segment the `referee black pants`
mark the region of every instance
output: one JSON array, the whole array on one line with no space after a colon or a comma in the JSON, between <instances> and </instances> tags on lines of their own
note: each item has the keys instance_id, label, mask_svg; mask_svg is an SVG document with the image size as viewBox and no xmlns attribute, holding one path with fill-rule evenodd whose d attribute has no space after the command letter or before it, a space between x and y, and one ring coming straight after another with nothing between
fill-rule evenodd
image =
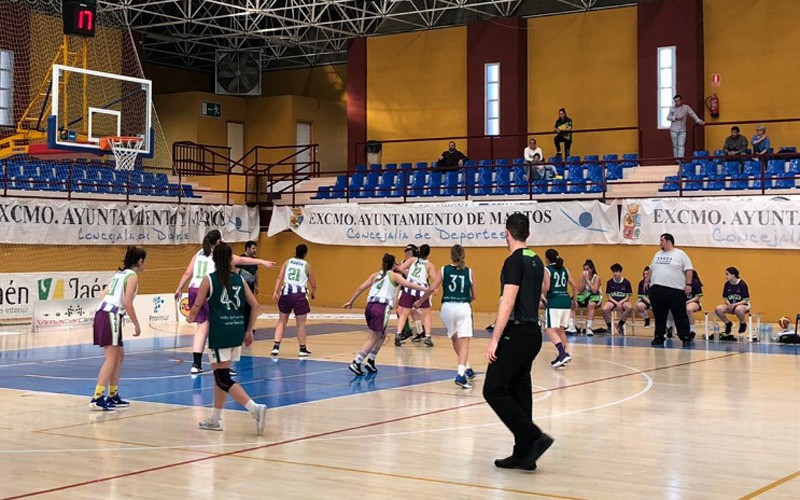
<instances>
[{"instance_id":1,"label":"referee black pants","mask_svg":"<svg viewBox=\"0 0 800 500\"><path fill-rule=\"evenodd\" d=\"M690 335L690 328L686 306L686 292L682 289L680 290L659 285L654 285L649 288L648 294L655 319L655 340L663 340L666 335L666 323L669 312L672 312L673 317L676 327L678 336L681 340L688 339Z\"/></svg>"},{"instance_id":2,"label":"referee black pants","mask_svg":"<svg viewBox=\"0 0 800 500\"><path fill-rule=\"evenodd\" d=\"M251 312L251 308L248 302L247 303L246 299L243 308L243 313L245 324L245 329L249 325L249 321ZM250 288L252 293L255 294L255 284L253 284L246 282L244 283Z\"/></svg>"},{"instance_id":3,"label":"referee black pants","mask_svg":"<svg viewBox=\"0 0 800 500\"><path fill-rule=\"evenodd\" d=\"M514 436L515 442L513 454L516 458L528 451L533 442L541 436L542 432L532 421L532 407L533 403L531 374L532 364L542 345L541 328L537 325L513 325L509 324L502 335L496 352L497 360L489 364L484 384L483 395L489 405Z\"/></svg>"}]
</instances>

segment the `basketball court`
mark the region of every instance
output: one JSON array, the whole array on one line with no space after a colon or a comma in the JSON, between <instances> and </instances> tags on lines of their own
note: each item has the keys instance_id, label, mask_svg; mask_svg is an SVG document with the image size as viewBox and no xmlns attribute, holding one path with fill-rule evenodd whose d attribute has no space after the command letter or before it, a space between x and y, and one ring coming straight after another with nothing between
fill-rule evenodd
<instances>
[{"instance_id":1,"label":"basketball court","mask_svg":"<svg viewBox=\"0 0 800 500\"><path fill-rule=\"evenodd\" d=\"M554 370L548 365L556 350L547 342L534 367L534 420L557 441L532 472L496 469L492 459L508 455L512 438L481 397L487 334L480 334L471 347L471 362L478 374L471 390L454 386L454 355L441 327L436 327L434 348L409 343L399 349L388 342L378 356L378 374L355 378L347 367L363 337L363 320L311 320L308 359L297 359L295 339L285 339L280 357L269 356L274 320L260 320L256 340L238 365L239 380L256 401L270 406L265 434L257 437L253 417L233 404L225 408L223 432L201 431L197 423L209 414L213 385L212 375L189 376L192 326L157 325L137 339L126 336L126 357L120 391L132 403L129 409L108 413L89 411L88 402L102 354L83 329L37 336L6 329L0 340L0 391L3 476L2 497L101 498L128 496L139 498L282 496L398 498L408 496L486 498L795 498L800 494L797 452L800 433L795 415L800 411L797 347L766 344L698 342L694 349L651 349L646 329L639 327L636 337L577 337L570 350L575 360L564 369ZM479 313L476 324L489 324L492 316Z\"/></svg>"}]
</instances>

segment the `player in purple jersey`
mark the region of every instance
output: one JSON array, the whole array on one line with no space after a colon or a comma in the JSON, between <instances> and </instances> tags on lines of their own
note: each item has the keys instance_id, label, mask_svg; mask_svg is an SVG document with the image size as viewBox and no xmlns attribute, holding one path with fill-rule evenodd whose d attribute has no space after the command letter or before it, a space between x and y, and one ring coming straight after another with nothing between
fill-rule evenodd
<instances>
[{"instance_id":1,"label":"player in purple jersey","mask_svg":"<svg viewBox=\"0 0 800 500\"><path fill-rule=\"evenodd\" d=\"M601 311L609 332L612 331L611 317L614 310L618 311L619 317L617 325L617 330L620 335L625 335L625 323L632 313L632 305L630 302L630 296L632 292L631 282L622 276L623 267L618 263L611 265L612 278L607 282L605 293L608 299L603 305Z\"/></svg>"},{"instance_id":2,"label":"player in purple jersey","mask_svg":"<svg viewBox=\"0 0 800 500\"><path fill-rule=\"evenodd\" d=\"M746 283L740 278L738 269L734 267L728 267L725 272L726 282L724 286L723 295L725 303L716 307L716 316L725 323L725 333L720 335L719 340L736 341L736 337L732 333L732 323L726 315L733 314L739 319L739 326L738 333L741 334L745 332L747 327L746 320L746 315L750 309L750 300L748 287Z\"/></svg>"}]
</instances>

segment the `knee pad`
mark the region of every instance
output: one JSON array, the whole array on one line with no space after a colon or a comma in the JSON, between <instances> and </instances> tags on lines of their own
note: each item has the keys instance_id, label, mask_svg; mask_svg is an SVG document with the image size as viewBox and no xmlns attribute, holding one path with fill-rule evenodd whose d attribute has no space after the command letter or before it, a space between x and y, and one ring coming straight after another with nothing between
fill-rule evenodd
<instances>
[{"instance_id":1,"label":"knee pad","mask_svg":"<svg viewBox=\"0 0 800 500\"><path fill-rule=\"evenodd\" d=\"M214 376L217 386L225 392L228 393L231 388L235 383L235 382L231 377L229 368L221 368L213 370Z\"/></svg>"}]
</instances>

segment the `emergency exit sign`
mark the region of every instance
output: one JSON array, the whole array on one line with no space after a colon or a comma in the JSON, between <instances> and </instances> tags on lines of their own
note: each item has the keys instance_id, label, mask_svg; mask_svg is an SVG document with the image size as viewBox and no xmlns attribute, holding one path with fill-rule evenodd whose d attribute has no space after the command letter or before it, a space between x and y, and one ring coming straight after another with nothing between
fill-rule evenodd
<instances>
[{"instance_id":1,"label":"emergency exit sign","mask_svg":"<svg viewBox=\"0 0 800 500\"><path fill-rule=\"evenodd\" d=\"M205 116L216 117L221 117L221 104L212 102L203 101L201 104L201 115Z\"/></svg>"}]
</instances>

